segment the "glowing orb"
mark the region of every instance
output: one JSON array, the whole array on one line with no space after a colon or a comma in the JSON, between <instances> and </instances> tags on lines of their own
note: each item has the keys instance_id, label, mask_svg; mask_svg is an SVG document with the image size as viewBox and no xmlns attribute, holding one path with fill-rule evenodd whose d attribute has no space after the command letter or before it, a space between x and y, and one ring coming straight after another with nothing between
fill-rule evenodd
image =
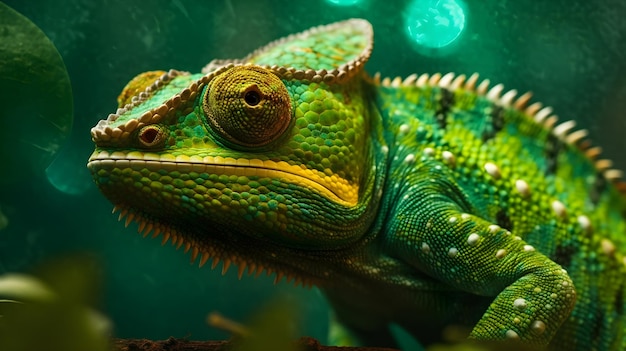
<instances>
[{"instance_id":1,"label":"glowing orb","mask_svg":"<svg viewBox=\"0 0 626 351\"><path fill-rule=\"evenodd\" d=\"M466 5L460 0L414 0L408 6L405 13L405 25L406 33L410 39L416 43L418 47L429 49L440 49L449 46L457 40L465 28L466 20Z\"/></svg>"},{"instance_id":2,"label":"glowing orb","mask_svg":"<svg viewBox=\"0 0 626 351\"><path fill-rule=\"evenodd\" d=\"M361 2L363 0L327 0L325 1L333 5L340 6L348 6L355 5Z\"/></svg>"}]
</instances>

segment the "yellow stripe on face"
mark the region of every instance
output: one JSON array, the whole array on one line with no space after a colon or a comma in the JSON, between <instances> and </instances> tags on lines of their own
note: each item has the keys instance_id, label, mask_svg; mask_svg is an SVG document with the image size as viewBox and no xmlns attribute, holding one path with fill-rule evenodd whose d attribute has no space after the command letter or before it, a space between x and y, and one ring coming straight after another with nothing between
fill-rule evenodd
<instances>
[{"instance_id":1,"label":"yellow stripe on face","mask_svg":"<svg viewBox=\"0 0 626 351\"><path fill-rule=\"evenodd\" d=\"M287 162L255 159L239 159L217 156L194 156L148 153L133 151L127 153L118 151L111 153L104 151L95 151L89 159L89 163L95 165L99 163L119 163L123 167L153 168L157 166L167 171L192 172L225 175L251 176L286 179L289 183L306 188L313 189L325 197L332 201L345 206L353 206L357 204L359 188L358 184L351 184L346 180L336 175L328 176L319 171L288 164Z\"/></svg>"}]
</instances>

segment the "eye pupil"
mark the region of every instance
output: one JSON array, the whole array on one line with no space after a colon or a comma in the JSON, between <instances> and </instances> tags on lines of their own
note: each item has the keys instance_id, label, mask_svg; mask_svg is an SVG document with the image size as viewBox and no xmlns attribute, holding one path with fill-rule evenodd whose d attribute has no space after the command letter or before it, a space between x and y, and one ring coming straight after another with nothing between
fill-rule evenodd
<instances>
[{"instance_id":1,"label":"eye pupil","mask_svg":"<svg viewBox=\"0 0 626 351\"><path fill-rule=\"evenodd\" d=\"M255 106L259 104L261 100L261 98L259 92L252 90L249 91L244 94L244 99L247 104L251 106Z\"/></svg>"},{"instance_id":2,"label":"eye pupil","mask_svg":"<svg viewBox=\"0 0 626 351\"><path fill-rule=\"evenodd\" d=\"M155 128L147 128L141 133L140 137L144 143L148 144L152 144L156 139L159 133L159 130Z\"/></svg>"}]
</instances>

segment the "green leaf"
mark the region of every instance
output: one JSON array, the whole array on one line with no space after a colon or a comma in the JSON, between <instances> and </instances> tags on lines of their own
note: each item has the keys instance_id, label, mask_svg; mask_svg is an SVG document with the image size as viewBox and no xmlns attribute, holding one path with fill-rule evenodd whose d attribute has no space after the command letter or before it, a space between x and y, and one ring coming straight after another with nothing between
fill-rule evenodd
<instances>
[{"instance_id":1,"label":"green leaf","mask_svg":"<svg viewBox=\"0 0 626 351\"><path fill-rule=\"evenodd\" d=\"M98 351L108 351L111 326L109 320L92 308L99 286L99 276L94 262L86 257L76 256L47 262L39 271L37 275L13 274L0 275L0 350L42 350L77 351L87 350Z\"/></svg>"},{"instance_id":2,"label":"green leaf","mask_svg":"<svg viewBox=\"0 0 626 351\"><path fill-rule=\"evenodd\" d=\"M60 55L52 43L38 27L22 15L0 2L0 79L0 154L3 172L0 172L0 184L7 184L28 176L42 173L53 158L70 132L73 120L73 105L70 81L66 68Z\"/></svg>"},{"instance_id":3,"label":"green leaf","mask_svg":"<svg viewBox=\"0 0 626 351\"><path fill-rule=\"evenodd\" d=\"M250 332L248 336L234 340L233 345L233 350L240 351L262 351L266 350L287 351L296 351L301 350L295 342L296 329L294 323L297 318L297 311L294 305L285 299L281 299L264 307L258 312L249 325Z\"/></svg>"}]
</instances>

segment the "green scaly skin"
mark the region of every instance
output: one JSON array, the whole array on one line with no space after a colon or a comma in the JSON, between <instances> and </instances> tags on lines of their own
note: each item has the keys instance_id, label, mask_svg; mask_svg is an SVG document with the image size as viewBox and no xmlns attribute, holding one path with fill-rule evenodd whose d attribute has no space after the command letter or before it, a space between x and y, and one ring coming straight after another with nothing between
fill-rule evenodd
<instances>
[{"instance_id":1,"label":"green scaly skin","mask_svg":"<svg viewBox=\"0 0 626 351\"><path fill-rule=\"evenodd\" d=\"M131 82L120 96L120 109L91 130L96 147L88 165L98 186L127 220L138 220L140 232L157 234L192 252L192 259L238 266L239 273L266 270L303 284L318 286L329 299L345 332L362 344L395 345L387 325L393 322L405 328L426 345L441 339L442 330L451 326L468 327L471 339L516 341L557 350L626 350L624 330L625 210L620 176L584 139L585 131L572 132L572 122L555 125L556 118L537 104L527 105L530 95L501 94L501 86L476 85L476 76L424 75L392 80L368 77L363 69L372 48L372 29L365 20L351 20L317 28L277 41L240 60L214 60L199 75L176 71L144 73Z\"/></svg>"}]
</instances>

